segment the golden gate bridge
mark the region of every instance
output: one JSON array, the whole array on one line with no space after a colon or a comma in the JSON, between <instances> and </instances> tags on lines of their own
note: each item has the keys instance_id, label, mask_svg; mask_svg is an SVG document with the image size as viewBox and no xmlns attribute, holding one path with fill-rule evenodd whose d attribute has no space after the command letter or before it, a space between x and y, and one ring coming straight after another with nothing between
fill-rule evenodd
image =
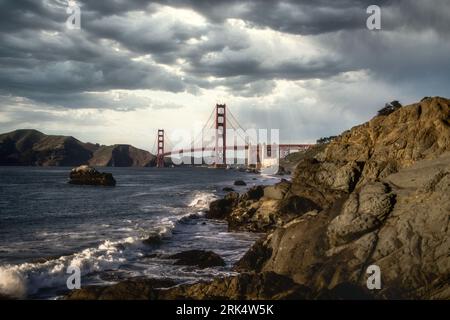
<instances>
[{"instance_id":1,"label":"golden gate bridge","mask_svg":"<svg viewBox=\"0 0 450 320\"><path fill-rule=\"evenodd\" d=\"M151 152L156 151L156 166L160 168L165 166L165 158L170 156L190 154L193 159L195 153L202 153L207 152L212 153L213 157L212 164L216 167L221 167L235 164L237 151L244 151L245 165L250 164L250 152L254 153L255 167L260 168L264 158L272 158L277 155L278 160L285 157L293 151L302 151L306 150L314 144L281 144L276 141L262 143L255 137L249 137L246 132L231 111L227 108L226 104L216 104L211 113L208 119L198 135L191 143L191 147L185 148L174 148L169 141L164 129L158 129L157 136ZM213 140L212 145L204 146L205 130L213 131ZM227 144L227 132L230 127L236 135L232 138L234 141L233 145ZM227 151L234 150L234 155L233 159L227 159ZM239 145L236 140L239 140L241 144ZM168 146L170 150L166 150ZM201 147L194 147L199 145Z\"/></svg>"}]
</instances>

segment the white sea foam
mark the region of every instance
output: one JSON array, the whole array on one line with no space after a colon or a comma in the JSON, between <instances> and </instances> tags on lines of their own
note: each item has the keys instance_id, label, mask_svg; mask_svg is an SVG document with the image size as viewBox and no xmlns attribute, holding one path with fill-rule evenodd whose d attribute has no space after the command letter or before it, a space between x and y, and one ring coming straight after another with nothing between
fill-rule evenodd
<instances>
[{"instance_id":1,"label":"white sea foam","mask_svg":"<svg viewBox=\"0 0 450 320\"><path fill-rule=\"evenodd\" d=\"M47 261L42 263L24 263L16 265L4 265L0 266L0 293L8 296L21 298L36 293L40 288L61 287L65 285L68 275L66 271L69 266L75 266L80 268L83 283L83 275L104 270L117 268L122 264L126 262L137 258L142 255L142 249L147 248L141 241L148 238L149 234L146 234L141 237L132 236L116 241L106 240L97 247L93 248L88 248L74 254ZM152 232L161 238L167 238L172 236L172 231L176 226L177 223L198 214L190 212L183 215L165 217L158 221L158 228ZM195 203L201 200L206 201L210 196L205 194L200 196ZM203 207L203 205L198 204L193 207ZM120 229L130 229L125 227Z\"/></svg>"},{"instance_id":2,"label":"white sea foam","mask_svg":"<svg viewBox=\"0 0 450 320\"><path fill-rule=\"evenodd\" d=\"M217 199L217 196L212 193L204 192L200 192L196 194L195 193L193 200L189 203L189 207L198 209L203 210L208 209L209 205L212 201Z\"/></svg>"},{"instance_id":3,"label":"white sea foam","mask_svg":"<svg viewBox=\"0 0 450 320\"><path fill-rule=\"evenodd\" d=\"M20 298L35 294L39 289L48 288L64 288L68 275L66 271L69 266L75 266L80 268L82 285L84 276L90 273L119 268L122 264L142 256L143 251L149 248L141 241L150 237L145 227L139 236L132 236L117 241L105 240L96 247L88 248L74 254L65 256L39 263L25 263L14 265L0 265L0 293L9 296ZM177 210L171 209L171 214L158 220L158 226L150 233L164 239L172 236L172 232L178 223L203 215L205 210L209 207L210 202L218 198L213 193L205 192L200 192L194 194L188 205L188 210L180 208L182 214ZM124 218L125 225L118 230L125 231L132 231L129 225L134 222Z\"/></svg>"},{"instance_id":4,"label":"white sea foam","mask_svg":"<svg viewBox=\"0 0 450 320\"><path fill-rule=\"evenodd\" d=\"M107 240L102 243L96 248L89 248L68 256L63 256L57 259L47 261L43 263L26 263L15 265L5 265L0 267L0 293L10 296L17 297L23 297L29 294L33 294L40 288L61 286L65 284L68 275L66 271L69 266L75 266L80 268L82 276L89 273L119 266L119 265L137 254L132 245L139 245L138 239L130 237L115 242Z\"/></svg>"},{"instance_id":5,"label":"white sea foam","mask_svg":"<svg viewBox=\"0 0 450 320\"><path fill-rule=\"evenodd\" d=\"M25 280L20 272L15 270L4 267L0 267L0 293L13 298L23 298L26 294L26 289Z\"/></svg>"}]
</instances>

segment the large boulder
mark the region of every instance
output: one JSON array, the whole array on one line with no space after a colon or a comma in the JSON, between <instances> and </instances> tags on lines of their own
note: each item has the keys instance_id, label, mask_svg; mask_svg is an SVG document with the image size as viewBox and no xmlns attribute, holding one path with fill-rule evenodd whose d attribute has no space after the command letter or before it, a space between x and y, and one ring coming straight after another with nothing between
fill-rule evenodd
<instances>
[{"instance_id":1,"label":"large boulder","mask_svg":"<svg viewBox=\"0 0 450 320\"><path fill-rule=\"evenodd\" d=\"M264 187L262 186L255 186L251 188L241 196L240 200L242 201L249 200L258 200L264 196Z\"/></svg>"},{"instance_id":2,"label":"large boulder","mask_svg":"<svg viewBox=\"0 0 450 320\"><path fill-rule=\"evenodd\" d=\"M111 173L100 173L94 168L86 165L82 165L71 170L69 184L86 185L90 185L111 186L115 186L116 182Z\"/></svg>"},{"instance_id":3,"label":"large boulder","mask_svg":"<svg viewBox=\"0 0 450 320\"><path fill-rule=\"evenodd\" d=\"M174 264L178 265L182 265L195 266L199 268L206 268L220 266L225 266L225 261L217 254L212 251L196 250L187 250L189 251L184 251L170 256L169 258L176 260Z\"/></svg>"},{"instance_id":4,"label":"large boulder","mask_svg":"<svg viewBox=\"0 0 450 320\"><path fill-rule=\"evenodd\" d=\"M206 217L212 219L223 219L227 218L232 211L234 207L238 202L239 198L239 194L235 192L229 192L223 199L219 199L211 202L209 208L208 212L206 213Z\"/></svg>"}]
</instances>

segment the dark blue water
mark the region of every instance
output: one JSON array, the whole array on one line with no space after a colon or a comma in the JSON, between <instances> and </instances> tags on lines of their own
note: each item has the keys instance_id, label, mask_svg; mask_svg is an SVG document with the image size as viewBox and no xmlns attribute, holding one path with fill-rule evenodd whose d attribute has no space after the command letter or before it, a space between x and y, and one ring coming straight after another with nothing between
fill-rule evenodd
<instances>
[{"instance_id":1,"label":"dark blue water","mask_svg":"<svg viewBox=\"0 0 450 320\"><path fill-rule=\"evenodd\" d=\"M243 191L250 186L263 183L272 183L275 179L231 170L217 170L205 168L105 168L105 171L112 172L117 181L117 187L74 186L67 183L70 168L0 167L0 293L30 298L54 298L66 290L67 266L78 266L82 272L82 285L112 283L134 276L159 277L170 277L180 282L193 281L231 273L231 267L259 236L251 233L229 233L224 223L203 218L204 211L215 197L222 196L222 187L231 185L235 179L247 180L248 187L234 187L239 191ZM190 249L203 249L212 250L221 255L227 263L226 267L201 270L191 267L176 266L164 255ZM163 239L160 243L145 244L141 241L151 236Z\"/></svg>"}]
</instances>

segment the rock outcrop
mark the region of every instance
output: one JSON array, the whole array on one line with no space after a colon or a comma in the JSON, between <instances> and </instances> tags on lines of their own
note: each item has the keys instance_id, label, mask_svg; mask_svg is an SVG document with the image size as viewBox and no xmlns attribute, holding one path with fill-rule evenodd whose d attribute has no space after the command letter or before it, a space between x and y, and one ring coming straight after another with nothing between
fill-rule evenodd
<instances>
[{"instance_id":1,"label":"rock outcrop","mask_svg":"<svg viewBox=\"0 0 450 320\"><path fill-rule=\"evenodd\" d=\"M371 296L378 298L391 298L450 299L450 227L450 199L449 195L450 176L450 101L442 98L427 98L416 104L400 108L390 114L378 116L366 123L345 132L327 145L313 148L297 164L291 183L284 182L264 190L264 197L255 201L235 200L225 216L232 228L269 232L267 236L252 247L236 266L236 270L243 272L273 272L290 278L296 283L310 288L312 297L332 298L344 288L352 288L351 292L365 294L367 275L366 270L369 265L378 265L381 271L382 289L369 292Z\"/></svg>"},{"instance_id":2,"label":"rock outcrop","mask_svg":"<svg viewBox=\"0 0 450 320\"><path fill-rule=\"evenodd\" d=\"M195 250L187 250L189 251L184 251L170 256L169 258L176 260L174 264L178 265L182 265L195 266L199 268L206 268L220 266L225 266L225 261L217 254L211 251Z\"/></svg>"},{"instance_id":3,"label":"rock outcrop","mask_svg":"<svg viewBox=\"0 0 450 320\"><path fill-rule=\"evenodd\" d=\"M103 173L99 172L94 168L86 165L82 165L71 170L69 183L79 185L88 185L111 186L115 186L116 182L111 173Z\"/></svg>"},{"instance_id":4,"label":"rock outcrop","mask_svg":"<svg viewBox=\"0 0 450 320\"><path fill-rule=\"evenodd\" d=\"M260 261L249 253L238 265L243 269L257 269L261 271L273 271L290 277L296 282L307 286L318 292L324 289L331 289L343 283L350 283L364 287L367 265L376 264L381 268L383 288L375 293L378 298L450 298L448 279L450 272L450 259L447 253L450 247L449 218L448 177L450 158L445 152L450 150L450 109L448 99L432 98L410 106L401 108L387 116L380 116L341 135L310 159L303 159L297 166L290 193L307 198L322 206L324 210L314 210L293 219L270 234L265 241L256 245L252 252L263 252L267 258Z\"/></svg>"},{"instance_id":5,"label":"rock outcrop","mask_svg":"<svg viewBox=\"0 0 450 320\"><path fill-rule=\"evenodd\" d=\"M249 189L248 191L241 195L236 192L230 192L224 198L213 201L206 216L213 219L223 219L228 221L229 230L234 231L243 230L257 232L266 232L282 225L293 218L301 214L311 210L320 209L320 206L307 198L294 195L290 192L292 183L284 179L273 186L256 186Z\"/></svg>"}]
</instances>

